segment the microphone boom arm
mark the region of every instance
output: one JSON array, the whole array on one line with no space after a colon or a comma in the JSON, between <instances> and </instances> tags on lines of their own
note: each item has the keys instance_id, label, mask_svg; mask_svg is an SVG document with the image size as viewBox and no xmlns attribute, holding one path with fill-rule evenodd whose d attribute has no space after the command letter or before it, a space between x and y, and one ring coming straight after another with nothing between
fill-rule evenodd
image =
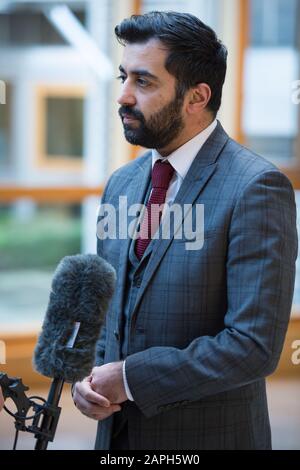
<instances>
[{"instance_id":1,"label":"microphone boom arm","mask_svg":"<svg viewBox=\"0 0 300 470\"><path fill-rule=\"evenodd\" d=\"M54 379L52 383L47 401L40 397L27 397L25 392L30 388L24 385L21 378L10 377L6 374L0 373L0 385L2 389L4 399L11 398L17 408L17 412L13 413L5 407L6 411L15 418L15 427L17 431L23 431L33 433L37 440L35 450L46 450L49 441L53 441L56 431L61 409L58 405L64 383L64 379ZM28 412L32 408L34 412L33 416L27 416ZM27 427L26 420L32 420L32 424ZM42 400L42 404L36 403L33 399Z\"/></svg>"},{"instance_id":2,"label":"microphone boom arm","mask_svg":"<svg viewBox=\"0 0 300 470\"><path fill-rule=\"evenodd\" d=\"M22 382L21 378L10 377L6 374L0 373L0 385L2 389L4 399L8 398L12 399L17 409L15 416L19 418L20 421L25 420L27 414L29 410L33 405L33 402L26 396L25 391L29 391L29 387L25 386Z\"/></svg>"}]
</instances>

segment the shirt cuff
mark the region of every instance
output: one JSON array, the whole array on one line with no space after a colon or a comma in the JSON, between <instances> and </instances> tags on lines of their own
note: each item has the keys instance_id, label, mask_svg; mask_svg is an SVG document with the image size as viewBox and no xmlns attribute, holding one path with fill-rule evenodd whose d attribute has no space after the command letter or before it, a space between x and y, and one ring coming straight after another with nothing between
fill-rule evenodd
<instances>
[{"instance_id":1,"label":"shirt cuff","mask_svg":"<svg viewBox=\"0 0 300 470\"><path fill-rule=\"evenodd\" d=\"M125 390L128 400L133 401L134 401L134 399L130 391L127 380L126 375L125 366L125 362L127 361L124 361L123 364L123 379Z\"/></svg>"}]
</instances>

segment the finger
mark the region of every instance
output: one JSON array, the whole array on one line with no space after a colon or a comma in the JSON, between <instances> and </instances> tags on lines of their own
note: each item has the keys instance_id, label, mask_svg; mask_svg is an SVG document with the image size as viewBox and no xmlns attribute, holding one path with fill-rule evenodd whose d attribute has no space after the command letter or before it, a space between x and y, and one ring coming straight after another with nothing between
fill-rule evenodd
<instances>
[{"instance_id":1,"label":"finger","mask_svg":"<svg viewBox=\"0 0 300 470\"><path fill-rule=\"evenodd\" d=\"M85 387L79 382L76 386L73 397L74 402L77 407L81 412L91 414L95 413L97 414L102 411L109 409L112 405L107 406L107 399L92 391L86 393ZM114 408L112 408L113 412L115 411L119 411L120 407L118 404L113 404Z\"/></svg>"},{"instance_id":2,"label":"finger","mask_svg":"<svg viewBox=\"0 0 300 470\"><path fill-rule=\"evenodd\" d=\"M93 415L93 419L98 419L96 420L100 421L107 418L115 413L120 411L121 409L121 408L118 404L117 406L113 405L109 408L104 410L97 414L95 414Z\"/></svg>"},{"instance_id":3,"label":"finger","mask_svg":"<svg viewBox=\"0 0 300 470\"><path fill-rule=\"evenodd\" d=\"M107 398L103 396L92 390L90 383L84 380L83 382L76 384L74 399L76 402L76 392L78 392L84 399L97 405L105 407L109 407L111 403L110 402Z\"/></svg>"},{"instance_id":4,"label":"finger","mask_svg":"<svg viewBox=\"0 0 300 470\"><path fill-rule=\"evenodd\" d=\"M78 394L75 401L76 405L77 408L83 413L89 416L96 415L100 414L101 412L109 410L111 408L105 408L92 403L86 400L80 395Z\"/></svg>"},{"instance_id":5,"label":"finger","mask_svg":"<svg viewBox=\"0 0 300 470\"><path fill-rule=\"evenodd\" d=\"M88 401L93 403L99 406L108 408L111 404L109 400L105 397L92 390L90 390L86 393L85 397Z\"/></svg>"},{"instance_id":6,"label":"finger","mask_svg":"<svg viewBox=\"0 0 300 470\"><path fill-rule=\"evenodd\" d=\"M83 414L91 419L100 420L106 419L114 413L121 410L121 407L118 405L113 405L108 408L99 407L83 401L80 398L77 405L77 407L81 412Z\"/></svg>"}]
</instances>

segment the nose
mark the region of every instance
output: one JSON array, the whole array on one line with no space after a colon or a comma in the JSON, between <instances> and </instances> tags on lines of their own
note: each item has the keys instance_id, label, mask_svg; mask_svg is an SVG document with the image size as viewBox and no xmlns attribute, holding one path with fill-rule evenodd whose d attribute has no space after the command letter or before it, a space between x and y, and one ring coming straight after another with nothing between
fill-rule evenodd
<instances>
[{"instance_id":1,"label":"nose","mask_svg":"<svg viewBox=\"0 0 300 470\"><path fill-rule=\"evenodd\" d=\"M124 106L125 105L132 106L136 105L136 99L133 92L132 88L128 82L129 81L122 83L122 88L121 93L117 101L118 103L119 104Z\"/></svg>"}]
</instances>

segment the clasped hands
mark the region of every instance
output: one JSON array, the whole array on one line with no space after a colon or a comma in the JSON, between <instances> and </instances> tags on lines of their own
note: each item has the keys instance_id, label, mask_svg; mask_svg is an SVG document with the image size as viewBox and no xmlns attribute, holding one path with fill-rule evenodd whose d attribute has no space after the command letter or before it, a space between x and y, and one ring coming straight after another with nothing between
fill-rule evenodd
<instances>
[{"instance_id":1,"label":"clasped hands","mask_svg":"<svg viewBox=\"0 0 300 470\"><path fill-rule=\"evenodd\" d=\"M123 380L123 361L106 364L98 367L94 367L90 376L86 377L82 382L77 382L74 387L73 398L77 408L85 415L91 418L99 421L107 418L116 412L121 410L120 404L126 401L127 397Z\"/></svg>"}]
</instances>

